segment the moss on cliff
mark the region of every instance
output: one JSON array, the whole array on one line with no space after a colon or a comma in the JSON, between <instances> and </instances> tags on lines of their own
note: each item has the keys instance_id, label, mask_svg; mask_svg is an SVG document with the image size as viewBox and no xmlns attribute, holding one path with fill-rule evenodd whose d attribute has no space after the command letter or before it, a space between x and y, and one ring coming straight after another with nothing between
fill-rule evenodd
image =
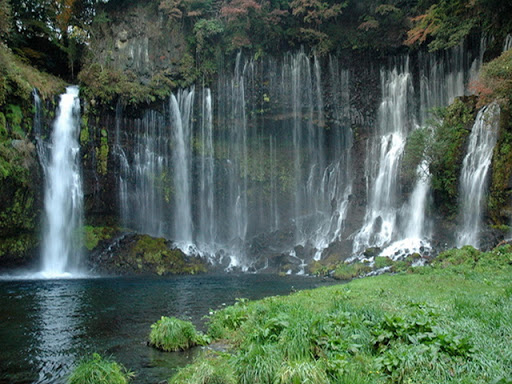
<instances>
[{"instance_id":1,"label":"moss on cliff","mask_svg":"<svg viewBox=\"0 0 512 384\"><path fill-rule=\"evenodd\" d=\"M458 187L458 179L464 155L464 145L470 132L470 127L474 120L476 98L457 98L454 102L441 113L441 121L435 128L432 142L427 151L427 155L430 159L430 164L429 169L432 175L432 186L436 204L445 215L452 215L456 213L457 209Z\"/></svg>"},{"instance_id":2,"label":"moss on cliff","mask_svg":"<svg viewBox=\"0 0 512 384\"><path fill-rule=\"evenodd\" d=\"M107 175L108 165L108 158L109 150L107 129L102 129L100 133L100 140L99 147L96 148L96 152L97 164L96 168L97 173L103 176Z\"/></svg>"},{"instance_id":3,"label":"moss on cliff","mask_svg":"<svg viewBox=\"0 0 512 384\"><path fill-rule=\"evenodd\" d=\"M512 192L511 184L512 176L512 126L510 106L501 110L500 128L498 142L494 149L492 167L490 192L488 202L488 211L494 225L502 226L509 224L512 216L512 206L511 208Z\"/></svg>"},{"instance_id":4,"label":"moss on cliff","mask_svg":"<svg viewBox=\"0 0 512 384\"><path fill-rule=\"evenodd\" d=\"M35 162L35 147L28 140L20 140L14 141L6 139L0 142L0 194L1 198L0 203L0 257L1 261L10 260L15 260L19 261L35 247L37 242L36 229L40 212L36 185L37 175L34 170Z\"/></svg>"},{"instance_id":5,"label":"moss on cliff","mask_svg":"<svg viewBox=\"0 0 512 384\"><path fill-rule=\"evenodd\" d=\"M38 236L33 232L28 233L24 233L8 237L3 237L0 243L0 262L2 266L21 264L26 264L27 259L38 245L39 241Z\"/></svg>"},{"instance_id":6,"label":"moss on cliff","mask_svg":"<svg viewBox=\"0 0 512 384\"><path fill-rule=\"evenodd\" d=\"M110 239L119 231L117 227L106 227L108 226L97 227L88 225L83 227L83 235L84 245L87 250L91 251L95 249L101 241L108 240Z\"/></svg>"}]
</instances>

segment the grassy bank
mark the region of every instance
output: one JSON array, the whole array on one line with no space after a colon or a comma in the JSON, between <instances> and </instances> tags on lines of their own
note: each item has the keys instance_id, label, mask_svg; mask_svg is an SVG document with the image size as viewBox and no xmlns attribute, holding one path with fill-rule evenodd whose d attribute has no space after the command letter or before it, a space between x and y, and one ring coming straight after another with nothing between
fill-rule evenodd
<instances>
[{"instance_id":1,"label":"grassy bank","mask_svg":"<svg viewBox=\"0 0 512 384\"><path fill-rule=\"evenodd\" d=\"M420 267L395 275L385 275L355 280L348 284L300 292L287 297L272 297L256 302L241 300L233 306L214 313L210 319L209 335L228 346L222 353L208 350L193 364L183 369L169 381L173 383L333 383L512 383L512 283L511 277L512 246L503 246L484 254L470 247L445 252L430 266Z\"/></svg>"}]
</instances>

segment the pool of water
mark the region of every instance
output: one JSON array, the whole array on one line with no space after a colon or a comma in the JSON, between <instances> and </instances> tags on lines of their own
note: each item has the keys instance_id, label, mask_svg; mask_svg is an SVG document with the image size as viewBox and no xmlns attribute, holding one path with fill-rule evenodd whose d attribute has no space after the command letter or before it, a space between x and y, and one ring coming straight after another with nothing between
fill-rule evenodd
<instances>
[{"instance_id":1,"label":"pool of water","mask_svg":"<svg viewBox=\"0 0 512 384\"><path fill-rule=\"evenodd\" d=\"M182 276L162 279L150 278L104 278L65 280L0 281L0 383L64 383L72 368L83 358L95 352L111 357L136 373L133 383L156 383L169 378L177 367L185 365L192 360L198 349L180 353L165 353L157 351L146 344L151 325L163 315L189 319L200 329L204 329L204 316L212 309L231 304L238 298L258 299L267 296L288 294L294 290L308 289L331 283L305 276L242 275L216 275Z\"/></svg>"}]
</instances>

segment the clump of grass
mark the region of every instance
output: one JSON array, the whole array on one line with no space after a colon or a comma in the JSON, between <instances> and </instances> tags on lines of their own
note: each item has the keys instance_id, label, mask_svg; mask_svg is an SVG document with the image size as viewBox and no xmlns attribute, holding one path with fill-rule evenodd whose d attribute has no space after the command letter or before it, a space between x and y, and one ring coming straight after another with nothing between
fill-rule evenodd
<instances>
[{"instance_id":1,"label":"clump of grass","mask_svg":"<svg viewBox=\"0 0 512 384\"><path fill-rule=\"evenodd\" d=\"M163 316L161 319L151 326L151 331L149 336L151 345L158 349L169 352L174 351L185 350L197 345L202 345L207 344L207 338L203 335L196 331L195 327L191 322L178 319L174 317L167 317Z\"/></svg>"},{"instance_id":2,"label":"clump of grass","mask_svg":"<svg viewBox=\"0 0 512 384\"><path fill-rule=\"evenodd\" d=\"M74 370L68 380L68 384L126 384L134 375L133 373L127 370L119 363L102 358L100 354L94 353L91 359L82 361Z\"/></svg>"},{"instance_id":3,"label":"clump of grass","mask_svg":"<svg viewBox=\"0 0 512 384\"><path fill-rule=\"evenodd\" d=\"M279 371L278 378L275 382L277 384L300 384L304 383L313 384L324 384L329 382L326 372L319 361L286 361L281 367Z\"/></svg>"},{"instance_id":4,"label":"clump of grass","mask_svg":"<svg viewBox=\"0 0 512 384\"><path fill-rule=\"evenodd\" d=\"M276 344L266 344L262 345L254 342L243 348L238 355L234 357L234 365L236 375L240 384L266 383L273 384L279 370L281 362L283 359L283 355L279 348Z\"/></svg>"},{"instance_id":5,"label":"clump of grass","mask_svg":"<svg viewBox=\"0 0 512 384\"><path fill-rule=\"evenodd\" d=\"M179 370L178 373L169 380L169 384L190 384L194 383L201 384L237 384L233 368L229 363L229 354L209 354L204 359L199 361L198 363L187 366Z\"/></svg>"}]
</instances>

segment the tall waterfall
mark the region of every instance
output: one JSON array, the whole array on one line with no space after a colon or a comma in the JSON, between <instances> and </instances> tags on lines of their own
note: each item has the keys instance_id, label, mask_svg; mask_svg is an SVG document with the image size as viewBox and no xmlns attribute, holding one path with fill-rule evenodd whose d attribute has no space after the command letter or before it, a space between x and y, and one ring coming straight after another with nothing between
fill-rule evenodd
<instances>
[{"instance_id":1,"label":"tall waterfall","mask_svg":"<svg viewBox=\"0 0 512 384\"><path fill-rule=\"evenodd\" d=\"M213 140L213 102L210 88L203 89L201 104L200 145L200 178L199 207L199 220L197 240L199 249L208 254L214 254L216 250L215 246L216 236L216 222L214 193L215 163L215 156Z\"/></svg>"},{"instance_id":2,"label":"tall waterfall","mask_svg":"<svg viewBox=\"0 0 512 384\"><path fill-rule=\"evenodd\" d=\"M80 108L78 87L68 87L65 94L61 95L56 119L53 125L53 129L49 151L50 158L43 162L46 180L45 185L45 199L44 203L46 218L43 243L41 275L46 278L61 277L66 277L78 272L80 267L80 234L82 218L82 206L83 196L79 162L79 145L77 140L79 133L79 118Z\"/></svg>"},{"instance_id":3,"label":"tall waterfall","mask_svg":"<svg viewBox=\"0 0 512 384\"><path fill-rule=\"evenodd\" d=\"M373 138L367 156L366 170L370 188L368 204L363 226L354 239L353 253L359 253L369 246L381 247L390 243L396 234L397 206L397 186L400 162L410 124L410 107L407 102L413 98L412 83L408 65L408 59L405 60L391 70L381 70L382 92L382 101L378 110L379 136Z\"/></svg>"},{"instance_id":4,"label":"tall waterfall","mask_svg":"<svg viewBox=\"0 0 512 384\"><path fill-rule=\"evenodd\" d=\"M191 143L192 121L192 109L195 92L193 87L191 90L181 90L178 94L178 98L171 94L170 101L170 111L173 142L172 141L173 155L173 159L174 189L175 193L174 204L174 238L182 250L185 249L192 244L191 184Z\"/></svg>"},{"instance_id":5,"label":"tall waterfall","mask_svg":"<svg viewBox=\"0 0 512 384\"><path fill-rule=\"evenodd\" d=\"M248 189L248 133L246 109L246 98L245 89L247 78L252 70L251 63L244 63L240 52L237 56L233 75L219 78L218 85L218 104L217 117L220 129L219 136L222 154L224 179L221 186L226 193L217 195L219 218L224 222L218 233L219 244L230 255L230 266L238 266L245 263L245 257L243 247L246 238L249 218L247 193Z\"/></svg>"},{"instance_id":6,"label":"tall waterfall","mask_svg":"<svg viewBox=\"0 0 512 384\"><path fill-rule=\"evenodd\" d=\"M477 116L469 138L469 143L467 153L464 159L461 173L460 192L460 202L462 209L462 218L457 237L457 246L472 245L479 248L480 242L480 231L486 191L486 184L488 171L490 166L494 147L497 141L497 137L499 122L500 109L497 103L494 103L481 109Z\"/></svg>"}]
</instances>

